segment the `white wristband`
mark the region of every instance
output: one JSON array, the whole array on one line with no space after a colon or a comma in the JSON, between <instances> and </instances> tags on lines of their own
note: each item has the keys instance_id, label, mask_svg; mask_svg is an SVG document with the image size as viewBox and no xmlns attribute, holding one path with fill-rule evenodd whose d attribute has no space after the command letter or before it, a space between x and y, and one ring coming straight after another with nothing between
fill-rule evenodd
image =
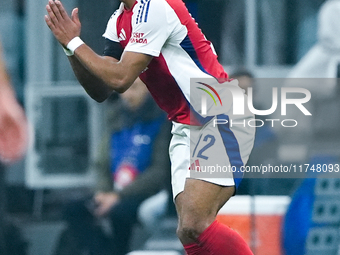
<instances>
[{"instance_id":1,"label":"white wristband","mask_svg":"<svg viewBox=\"0 0 340 255\"><path fill-rule=\"evenodd\" d=\"M66 56L70 57L68 56L73 56L74 55L71 50L67 49L63 47L62 47L66 55Z\"/></svg>"},{"instance_id":2,"label":"white wristband","mask_svg":"<svg viewBox=\"0 0 340 255\"><path fill-rule=\"evenodd\" d=\"M72 53L73 56L75 50L84 43L79 37L77 37L73 38L67 45L67 49Z\"/></svg>"}]
</instances>

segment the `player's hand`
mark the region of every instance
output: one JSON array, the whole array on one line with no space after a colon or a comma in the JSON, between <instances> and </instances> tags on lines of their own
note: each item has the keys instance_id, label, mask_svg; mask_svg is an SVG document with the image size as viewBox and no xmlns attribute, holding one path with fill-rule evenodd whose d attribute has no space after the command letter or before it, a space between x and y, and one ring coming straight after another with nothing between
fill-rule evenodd
<instances>
[{"instance_id":1,"label":"player's hand","mask_svg":"<svg viewBox=\"0 0 340 255\"><path fill-rule=\"evenodd\" d=\"M118 203L119 199L119 197L117 193L111 192L107 192L109 193L97 193L94 198L96 203L97 207L94 212L96 216L100 217L106 215L110 210L113 207Z\"/></svg>"},{"instance_id":2,"label":"player's hand","mask_svg":"<svg viewBox=\"0 0 340 255\"><path fill-rule=\"evenodd\" d=\"M59 0L53 1L54 0L49 0L48 4L46 8L48 14L45 17L45 21L48 26L51 30L54 35L61 45L66 48L67 44L75 37L80 36L81 25L78 14L78 8L74 8L70 17L67 13L61 2Z\"/></svg>"},{"instance_id":3,"label":"player's hand","mask_svg":"<svg viewBox=\"0 0 340 255\"><path fill-rule=\"evenodd\" d=\"M28 130L26 118L23 110L17 102L13 91L9 88L0 89L0 160L6 163L10 163L20 159L26 151L27 146L28 142Z\"/></svg>"}]
</instances>

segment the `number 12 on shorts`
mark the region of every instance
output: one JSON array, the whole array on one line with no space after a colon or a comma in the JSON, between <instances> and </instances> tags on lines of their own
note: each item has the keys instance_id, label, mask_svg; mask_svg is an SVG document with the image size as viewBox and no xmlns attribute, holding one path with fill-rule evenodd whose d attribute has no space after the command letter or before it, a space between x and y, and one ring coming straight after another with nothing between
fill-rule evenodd
<instances>
[{"instance_id":1,"label":"number 12 on shorts","mask_svg":"<svg viewBox=\"0 0 340 255\"><path fill-rule=\"evenodd\" d=\"M192 154L192 158L200 158L204 160L208 160L209 157L204 154L204 152L214 145L216 140L214 136L210 134L205 135L203 138L203 134L201 134L196 145ZM193 170L198 169L196 168L200 169L199 159L196 159L191 165L190 169ZM199 147L200 143L204 143L203 147L197 151L197 149ZM196 153L196 151L197 152L197 156Z\"/></svg>"}]
</instances>

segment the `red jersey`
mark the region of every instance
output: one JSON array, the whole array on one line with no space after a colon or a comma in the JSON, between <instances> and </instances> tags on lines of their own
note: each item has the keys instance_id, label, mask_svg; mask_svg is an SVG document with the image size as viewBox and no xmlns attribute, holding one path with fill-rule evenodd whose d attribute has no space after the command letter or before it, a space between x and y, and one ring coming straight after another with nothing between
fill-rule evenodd
<instances>
[{"instance_id":1,"label":"red jersey","mask_svg":"<svg viewBox=\"0 0 340 255\"><path fill-rule=\"evenodd\" d=\"M138 0L130 10L126 9L123 2L119 8L111 17L109 21L105 32L103 36L108 39L120 43L126 51L136 52L150 55L154 57L147 68L140 76L141 80L145 83L156 102L168 114L168 118L173 121L184 124L190 124L190 78L216 78L227 79L228 75L218 61L217 56L211 43L205 37L181 0Z\"/></svg>"}]
</instances>

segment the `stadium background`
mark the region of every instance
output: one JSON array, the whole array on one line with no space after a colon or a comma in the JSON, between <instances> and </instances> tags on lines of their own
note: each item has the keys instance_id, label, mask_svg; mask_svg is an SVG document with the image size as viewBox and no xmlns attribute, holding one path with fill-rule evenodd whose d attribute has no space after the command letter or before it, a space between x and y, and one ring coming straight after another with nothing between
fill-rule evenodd
<instances>
[{"instance_id":1,"label":"stadium background","mask_svg":"<svg viewBox=\"0 0 340 255\"><path fill-rule=\"evenodd\" d=\"M66 201L77 197L93 184L94 176L89 166L89 162L93 156L101 134L102 106L90 100L77 83L61 48L53 38L43 19L46 1L42 0L0 0L0 33L8 70L20 101L25 107L27 115L34 131L34 145L29 150L25 159L6 169L2 181L2 191L5 208L5 215L17 223L29 245L28 254L52 254L58 233L63 229L59 208ZM297 63L317 42L318 13L325 0L186 0L186 4L207 37L213 43L221 61L228 73L246 69L252 73L255 78L286 78ZM335 93L325 93L324 97L319 97L310 104L311 109L320 109L313 112L313 125L306 124L303 130L287 133L276 130L271 133L269 141L255 151L256 161L274 164L288 163L301 164L316 162L339 163L339 135L337 131L339 118L331 114L337 110L338 106ZM234 205L244 209L224 212L240 220L239 215L249 229L240 231L246 231L257 255L269 255L281 254L281 241L282 215L285 211L294 192L300 187L304 179L300 178L290 178L278 179L269 177L260 179L247 178L242 187L242 194L252 195L242 199L241 205ZM85 1L65 0L64 4L69 11L75 6L79 6L82 25L82 39L98 53L102 53L103 45L102 33L110 16L119 4L118 0L89 0ZM253 236L256 221L251 217L256 210L256 200L262 207L269 207L260 215L281 216L267 222L277 227L275 246L260 250L259 240ZM266 86L261 83L258 87L259 91L266 91ZM258 100L267 100L265 92ZM323 248L311 246L310 250ZM142 241L136 240L136 248ZM334 78L338 77L336 72Z\"/></svg>"}]
</instances>

